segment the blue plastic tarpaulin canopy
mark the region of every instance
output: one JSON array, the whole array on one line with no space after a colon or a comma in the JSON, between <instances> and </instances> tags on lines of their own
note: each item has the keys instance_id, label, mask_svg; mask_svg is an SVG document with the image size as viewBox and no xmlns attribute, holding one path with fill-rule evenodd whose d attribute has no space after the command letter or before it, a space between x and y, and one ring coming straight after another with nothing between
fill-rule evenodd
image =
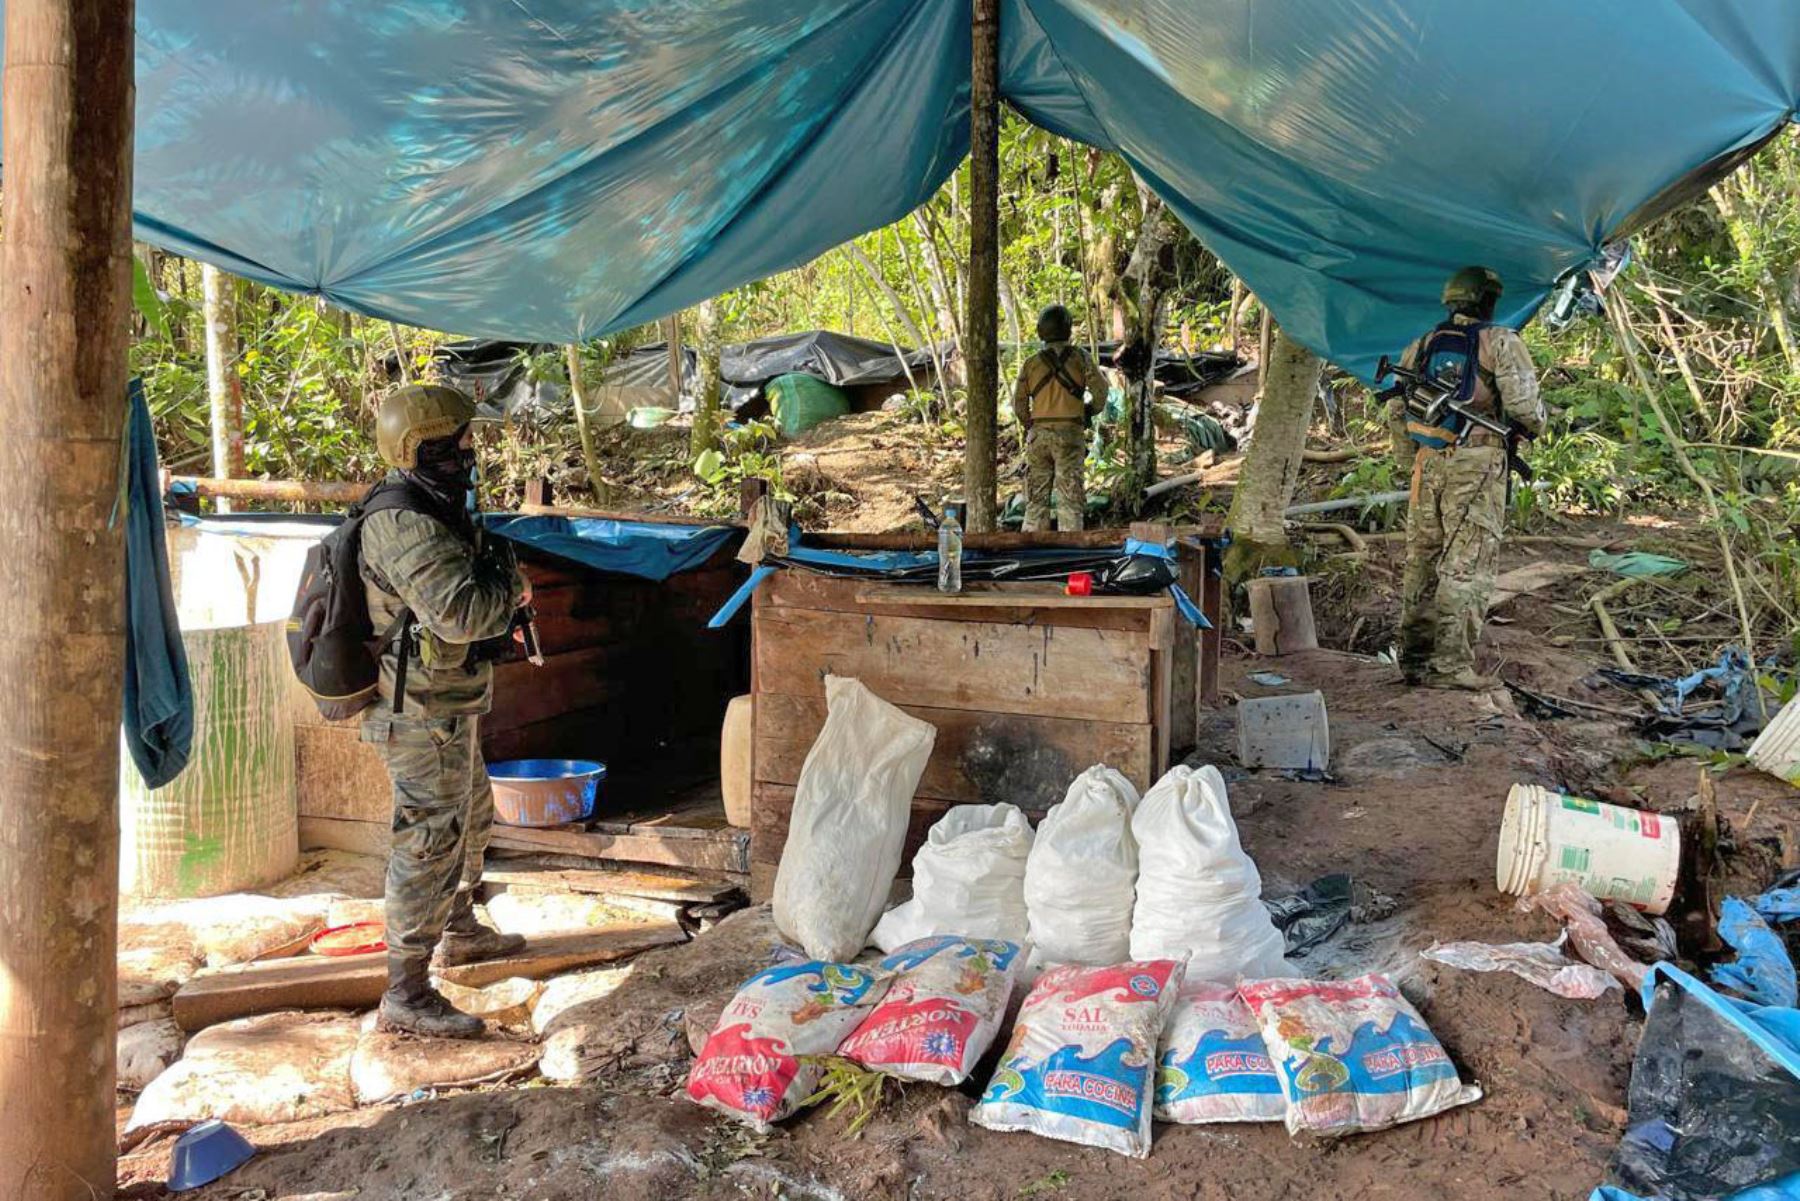
<instances>
[{"instance_id":1,"label":"blue plastic tarpaulin canopy","mask_svg":"<svg viewBox=\"0 0 1800 1201\"><path fill-rule=\"evenodd\" d=\"M356 311L464 333L567 343L640 323L809 258L910 211L945 179L967 148L968 0L736 0L666 5L633 0L527 0L511 3L139 0L136 232L147 241L278 287L315 292ZM1507 0L1003 0L1002 92L1035 123L1120 153L1304 344L1364 373L1435 319L1441 281L1457 266L1485 262L1509 281L1505 317L1526 318L1557 279L1721 165L1781 128L1800 101L1800 7L1791 0Z\"/></svg>"}]
</instances>

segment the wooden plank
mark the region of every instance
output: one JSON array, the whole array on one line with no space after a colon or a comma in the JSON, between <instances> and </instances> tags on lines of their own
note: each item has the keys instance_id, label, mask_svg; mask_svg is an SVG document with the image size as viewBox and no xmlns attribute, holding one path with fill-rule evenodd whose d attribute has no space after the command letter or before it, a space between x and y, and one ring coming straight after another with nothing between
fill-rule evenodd
<instances>
[{"instance_id":1,"label":"wooden plank","mask_svg":"<svg viewBox=\"0 0 1800 1201\"><path fill-rule=\"evenodd\" d=\"M620 834L588 831L577 828L534 829L495 825L489 846L520 850L549 852L602 861L645 863L707 871L743 872L748 870L748 837L745 831L731 831L727 838L688 838L646 833Z\"/></svg>"},{"instance_id":2,"label":"wooden plank","mask_svg":"<svg viewBox=\"0 0 1800 1201\"><path fill-rule=\"evenodd\" d=\"M1172 702L1170 716L1171 757L1187 752L1197 744L1199 731L1199 687L1201 648L1200 629L1179 615L1175 624L1172 660ZM1204 546L1181 541L1176 544L1178 585L1198 605L1204 605Z\"/></svg>"},{"instance_id":3,"label":"wooden plank","mask_svg":"<svg viewBox=\"0 0 1800 1201\"><path fill-rule=\"evenodd\" d=\"M905 711L936 726L938 735L916 795L924 798L961 803L1011 802L1026 807L1046 807L1061 800L1075 775L1098 762L1121 770L1142 792L1151 784L1154 764L1153 732L1150 725L1092 721L906 706ZM755 701L753 724L753 770L755 779L792 786L798 782L800 769L824 722L824 699L766 692Z\"/></svg>"},{"instance_id":4,"label":"wooden plank","mask_svg":"<svg viewBox=\"0 0 1800 1201\"><path fill-rule=\"evenodd\" d=\"M1143 609L1173 608L1173 600L1166 595L1120 595L1074 596L1066 595L1061 584L1034 581L1002 584L978 583L967 585L962 593L949 595L938 592L934 587L893 584L864 585L856 591L857 605L888 604L910 607L921 606L994 609L998 608Z\"/></svg>"},{"instance_id":5,"label":"wooden plank","mask_svg":"<svg viewBox=\"0 0 1800 1201\"><path fill-rule=\"evenodd\" d=\"M1121 549L1130 534L1128 530L1113 528L1065 532L1060 531L964 533L965 550L1078 549ZM803 544L823 548L853 550L936 550L936 534L924 531L908 531L885 533L848 533L834 530L804 533ZM1205 538L1217 538L1223 533L1223 518L1209 515L1196 524L1177 527L1180 534Z\"/></svg>"},{"instance_id":6,"label":"wooden plank","mask_svg":"<svg viewBox=\"0 0 1800 1201\"><path fill-rule=\"evenodd\" d=\"M488 863L483 872L482 881L515 887L572 892L594 895L622 895L685 903L706 904L719 902L738 892L736 884L672 875L667 876L624 870L563 868L527 859L506 859Z\"/></svg>"},{"instance_id":7,"label":"wooden plank","mask_svg":"<svg viewBox=\"0 0 1800 1201\"><path fill-rule=\"evenodd\" d=\"M234 966L195 975L176 992L172 1004L175 1021L183 1030L194 1031L235 1018L288 1009L348 1008L365 1009L377 1004L387 985L387 955L379 953L333 958L308 956ZM678 923L658 920L528 937L525 949L518 955L445 970L442 975L456 983L477 988L515 975L538 980L578 968L620 960L650 949L687 941Z\"/></svg>"},{"instance_id":8,"label":"wooden plank","mask_svg":"<svg viewBox=\"0 0 1800 1201\"><path fill-rule=\"evenodd\" d=\"M1149 609L1111 606L1111 598L1099 598L1099 604L1089 607L1021 605L988 607L980 606L861 601L857 595L870 586L866 580L830 577L797 570L780 571L759 589L754 602L759 612L764 606L802 608L949 621L987 621L1018 625L1139 631L1148 629Z\"/></svg>"},{"instance_id":9,"label":"wooden plank","mask_svg":"<svg viewBox=\"0 0 1800 1201\"><path fill-rule=\"evenodd\" d=\"M361 742L358 726L321 725L295 727L296 783L297 806L299 817L340 818L374 822L390 821L393 806L391 782L379 750L372 744Z\"/></svg>"},{"instance_id":10,"label":"wooden plank","mask_svg":"<svg viewBox=\"0 0 1800 1201\"><path fill-rule=\"evenodd\" d=\"M1191 539L1185 541L1190 549L1200 554L1202 587L1197 600L1204 614L1212 624L1210 629L1199 631L1199 659L1197 692L1200 704L1214 708L1220 705L1220 697L1218 680L1223 638L1223 584L1217 543Z\"/></svg>"},{"instance_id":11,"label":"wooden plank","mask_svg":"<svg viewBox=\"0 0 1800 1201\"><path fill-rule=\"evenodd\" d=\"M615 682L607 673L608 661L616 654L611 646L598 646L548 656L542 668L522 660L497 664L494 669L493 711L482 719L482 730L497 733L552 719L570 711L594 708L612 696Z\"/></svg>"},{"instance_id":12,"label":"wooden plank","mask_svg":"<svg viewBox=\"0 0 1800 1201\"><path fill-rule=\"evenodd\" d=\"M1146 636L1121 631L1030 627L984 622L936 622L919 618L872 616L801 609L766 608L758 610L757 670L760 689L803 696L821 695L825 673L860 678L890 703L1136 723L1149 721L1150 663Z\"/></svg>"},{"instance_id":13,"label":"wooden plank","mask_svg":"<svg viewBox=\"0 0 1800 1201\"><path fill-rule=\"evenodd\" d=\"M391 823L300 815L298 822L299 843L302 849L331 849L383 857L389 853L391 842Z\"/></svg>"}]
</instances>

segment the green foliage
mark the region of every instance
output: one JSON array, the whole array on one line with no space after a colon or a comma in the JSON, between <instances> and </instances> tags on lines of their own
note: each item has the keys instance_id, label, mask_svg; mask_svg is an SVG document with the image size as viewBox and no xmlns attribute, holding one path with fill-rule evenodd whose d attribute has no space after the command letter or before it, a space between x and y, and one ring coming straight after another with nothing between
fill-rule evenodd
<instances>
[{"instance_id":1,"label":"green foliage","mask_svg":"<svg viewBox=\"0 0 1800 1201\"><path fill-rule=\"evenodd\" d=\"M821 1060L824 1070L818 1089L802 1102L802 1108L829 1103L825 1116L834 1119L848 1112L849 1118L844 1132L852 1139L857 1136L883 1104L888 1084L899 1085L898 1079L881 1072L869 1070L842 1058L828 1057Z\"/></svg>"}]
</instances>

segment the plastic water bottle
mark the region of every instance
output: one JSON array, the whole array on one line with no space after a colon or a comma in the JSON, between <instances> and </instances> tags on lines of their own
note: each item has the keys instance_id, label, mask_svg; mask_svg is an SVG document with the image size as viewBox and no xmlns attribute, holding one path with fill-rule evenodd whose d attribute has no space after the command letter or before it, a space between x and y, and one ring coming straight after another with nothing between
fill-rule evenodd
<instances>
[{"instance_id":1,"label":"plastic water bottle","mask_svg":"<svg viewBox=\"0 0 1800 1201\"><path fill-rule=\"evenodd\" d=\"M962 506L958 503L946 503L938 532L938 550L939 564L938 591L947 594L959 594L962 590L962 571L963 533L960 521Z\"/></svg>"}]
</instances>

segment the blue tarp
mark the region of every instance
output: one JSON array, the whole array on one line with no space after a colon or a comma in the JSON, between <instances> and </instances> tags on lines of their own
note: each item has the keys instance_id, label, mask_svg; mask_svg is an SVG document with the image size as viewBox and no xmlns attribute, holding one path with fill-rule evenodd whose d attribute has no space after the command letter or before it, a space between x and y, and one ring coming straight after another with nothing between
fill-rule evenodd
<instances>
[{"instance_id":1,"label":"blue tarp","mask_svg":"<svg viewBox=\"0 0 1800 1201\"><path fill-rule=\"evenodd\" d=\"M484 513L482 520L488 530L510 540L605 571L622 573L657 581L700 566L742 531L733 525L692 526L578 517L524 516Z\"/></svg>"},{"instance_id":2,"label":"blue tarp","mask_svg":"<svg viewBox=\"0 0 1800 1201\"><path fill-rule=\"evenodd\" d=\"M966 151L968 0L715 0L702 4L648 4L640 0L535 0L530 4L139 1L135 210L140 238L278 287L317 292L356 311L464 333L564 343L636 324L788 266L900 216L932 193ZM1781 0L1003 0L1002 91L1036 123L1121 153L1304 343L1362 372L1434 320L1442 279L1464 263L1487 262L1510 281L1505 317L1527 317L1559 276L1589 259L1679 181L1778 130L1800 101L1800 4Z\"/></svg>"},{"instance_id":3,"label":"blue tarp","mask_svg":"<svg viewBox=\"0 0 1800 1201\"><path fill-rule=\"evenodd\" d=\"M165 541L156 446L151 416L140 381L133 378L129 387L125 489L121 497L125 527L127 613L122 726L125 745L144 780L152 788L162 787L177 777L188 761L194 729L194 708L188 662L180 634Z\"/></svg>"}]
</instances>

